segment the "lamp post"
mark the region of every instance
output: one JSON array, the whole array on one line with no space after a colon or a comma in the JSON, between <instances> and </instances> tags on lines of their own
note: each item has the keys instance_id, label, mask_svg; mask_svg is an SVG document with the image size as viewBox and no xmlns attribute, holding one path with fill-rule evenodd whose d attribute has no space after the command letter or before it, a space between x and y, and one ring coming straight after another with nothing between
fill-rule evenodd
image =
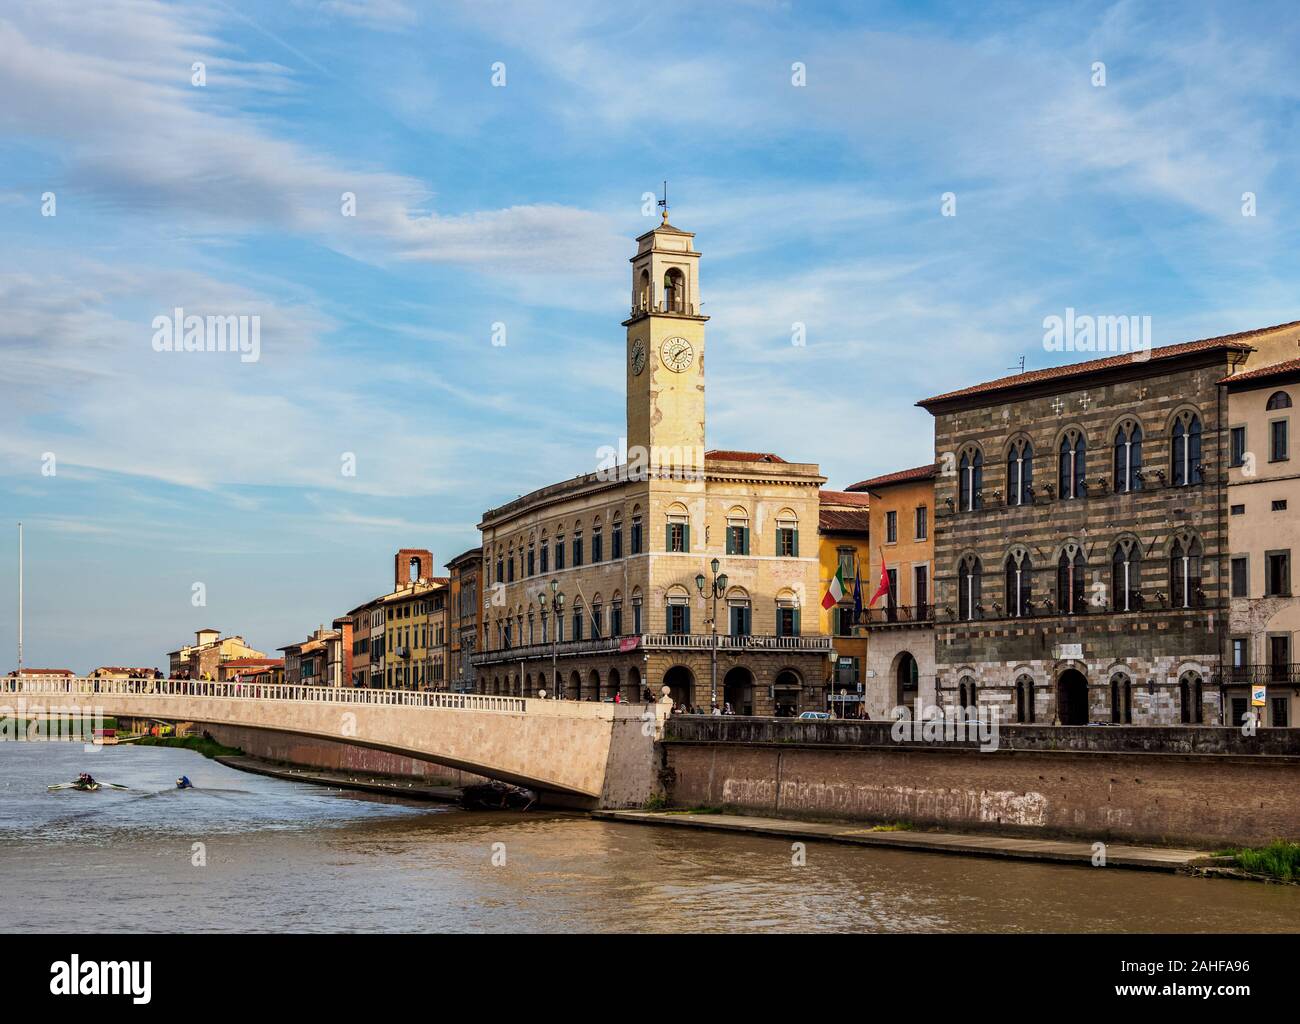
<instances>
[{"instance_id":1,"label":"lamp post","mask_svg":"<svg viewBox=\"0 0 1300 1024\"><path fill-rule=\"evenodd\" d=\"M543 617L550 611L552 615L552 670L553 694L558 699L564 699L563 687L559 679L557 666L558 652L558 638L564 604L564 595L558 593L558 580L552 579L550 583L550 597L544 592L538 593L538 601Z\"/></svg>"},{"instance_id":2,"label":"lamp post","mask_svg":"<svg viewBox=\"0 0 1300 1024\"><path fill-rule=\"evenodd\" d=\"M711 599L711 614L710 621L712 634L711 653L711 709L717 706L717 664L718 634L716 620L716 607L718 598L725 595L728 579L725 573L719 574L720 561L715 557L710 564L713 578L707 594ZM705 596L706 576L701 572L694 578L701 596Z\"/></svg>"},{"instance_id":3,"label":"lamp post","mask_svg":"<svg viewBox=\"0 0 1300 1024\"><path fill-rule=\"evenodd\" d=\"M833 646L828 652L828 656L830 663L830 682L827 687L828 698L826 702L828 711L835 717L843 717L835 715L833 698L836 679L838 660L838 652ZM843 709L841 706L841 713Z\"/></svg>"}]
</instances>

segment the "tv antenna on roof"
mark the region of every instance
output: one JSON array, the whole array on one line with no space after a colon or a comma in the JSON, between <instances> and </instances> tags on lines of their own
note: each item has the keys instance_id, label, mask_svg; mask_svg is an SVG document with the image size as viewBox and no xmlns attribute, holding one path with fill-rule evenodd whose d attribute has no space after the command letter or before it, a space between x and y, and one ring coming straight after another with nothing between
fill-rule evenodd
<instances>
[{"instance_id":1,"label":"tv antenna on roof","mask_svg":"<svg viewBox=\"0 0 1300 1024\"><path fill-rule=\"evenodd\" d=\"M1018 366L1009 367L1008 369L1014 369L1021 373L1025 373L1025 364L1026 358L1023 354L1019 357Z\"/></svg>"}]
</instances>

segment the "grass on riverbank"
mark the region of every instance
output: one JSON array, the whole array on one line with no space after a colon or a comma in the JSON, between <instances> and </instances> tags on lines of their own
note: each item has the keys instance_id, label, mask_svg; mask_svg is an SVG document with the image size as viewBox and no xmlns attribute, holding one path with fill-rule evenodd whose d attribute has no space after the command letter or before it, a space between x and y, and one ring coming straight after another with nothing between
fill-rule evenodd
<instances>
[{"instance_id":1,"label":"grass on riverbank","mask_svg":"<svg viewBox=\"0 0 1300 1024\"><path fill-rule=\"evenodd\" d=\"M146 736L134 742L142 746L160 746L181 748L195 751L210 759L219 756L237 756L243 754L243 749L225 746L215 741L201 736L165 737Z\"/></svg>"},{"instance_id":2,"label":"grass on riverbank","mask_svg":"<svg viewBox=\"0 0 1300 1024\"><path fill-rule=\"evenodd\" d=\"M1257 848L1238 848L1219 851L1218 856L1227 856L1233 858L1233 865L1245 871L1289 882L1300 882L1300 842L1278 840L1266 846Z\"/></svg>"}]
</instances>

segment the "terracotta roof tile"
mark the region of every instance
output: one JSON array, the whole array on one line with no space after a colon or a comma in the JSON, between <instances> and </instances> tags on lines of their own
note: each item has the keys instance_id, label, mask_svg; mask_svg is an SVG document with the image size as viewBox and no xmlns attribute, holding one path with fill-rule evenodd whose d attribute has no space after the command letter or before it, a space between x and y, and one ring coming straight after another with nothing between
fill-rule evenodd
<instances>
[{"instance_id":1,"label":"terracotta roof tile","mask_svg":"<svg viewBox=\"0 0 1300 1024\"><path fill-rule=\"evenodd\" d=\"M893 484L930 479L936 476L937 470L933 463L909 469L898 471L855 483L845 489L850 492L868 491Z\"/></svg>"},{"instance_id":2,"label":"terracotta roof tile","mask_svg":"<svg viewBox=\"0 0 1300 1024\"><path fill-rule=\"evenodd\" d=\"M774 454L734 450L710 450L705 453L705 460L752 462L784 463L787 461Z\"/></svg>"},{"instance_id":3,"label":"terracotta roof tile","mask_svg":"<svg viewBox=\"0 0 1300 1024\"><path fill-rule=\"evenodd\" d=\"M1224 377L1217 383L1224 384L1233 384L1238 382L1261 379L1300 371L1300 358L1259 367Z\"/></svg>"},{"instance_id":4,"label":"terracotta roof tile","mask_svg":"<svg viewBox=\"0 0 1300 1024\"><path fill-rule=\"evenodd\" d=\"M821 505L832 505L843 504L866 508L870 506L870 496L863 493L853 493L846 491L838 491L823 489L818 492Z\"/></svg>"},{"instance_id":5,"label":"terracotta roof tile","mask_svg":"<svg viewBox=\"0 0 1300 1024\"><path fill-rule=\"evenodd\" d=\"M869 513L866 509L856 510L836 510L821 508L819 515L819 528L825 532L854 532L867 533L869 529Z\"/></svg>"},{"instance_id":6,"label":"terracotta roof tile","mask_svg":"<svg viewBox=\"0 0 1300 1024\"><path fill-rule=\"evenodd\" d=\"M922 400L916 404L923 407L939 402L973 395L1001 391L1043 381L1089 374L1097 371L1125 366L1135 362L1169 359L1219 349L1252 350L1245 340L1276 330L1300 326L1300 320L1228 335L1185 343L1155 347L1146 352L1130 352L1061 366L1049 367L996 379Z\"/></svg>"}]
</instances>

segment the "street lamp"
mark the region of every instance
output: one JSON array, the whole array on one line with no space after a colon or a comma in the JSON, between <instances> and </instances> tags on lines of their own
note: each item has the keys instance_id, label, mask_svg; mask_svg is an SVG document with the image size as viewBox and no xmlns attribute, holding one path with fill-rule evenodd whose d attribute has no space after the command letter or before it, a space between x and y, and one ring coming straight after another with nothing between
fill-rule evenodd
<instances>
[{"instance_id":1,"label":"street lamp","mask_svg":"<svg viewBox=\"0 0 1300 1024\"><path fill-rule=\"evenodd\" d=\"M716 606L719 598L725 595L729 579L725 573L719 573L720 561L715 557L710 564L713 578L706 595L711 598L711 611L710 622L712 635L711 650L711 709L717 706L717 664L718 634L716 620ZM700 596L706 596L705 586L708 581L703 573L698 573L695 579Z\"/></svg>"},{"instance_id":2,"label":"street lamp","mask_svg":"<svg viewBox=\"0 0 1300 1024\"><path fill-rule=\"evenodd\" d=\"M838 658L838 651L833 647L827 651L831 669L830 683L827 688L828 695L833 696L834 685L836 681ZM828 699L827 704L827 710L834 715L834 702Z\"/></svg>"},{"instance_id":3,"label":"street lamp","mask_svg":"<svg viewBox=\"0 0 1300 1024\"><path fill-rule=\"evenodd\" d=\"M559 678L557 666L559 631L564 604L564 594L558 594L558 581L553 578L550 582L550 597L544 592L538 593L538 602L544 620L549 609L553 617L552 634L552 669L553 691L557 699L564 699L563 687Z\"/></svg>"}]
</instances>

